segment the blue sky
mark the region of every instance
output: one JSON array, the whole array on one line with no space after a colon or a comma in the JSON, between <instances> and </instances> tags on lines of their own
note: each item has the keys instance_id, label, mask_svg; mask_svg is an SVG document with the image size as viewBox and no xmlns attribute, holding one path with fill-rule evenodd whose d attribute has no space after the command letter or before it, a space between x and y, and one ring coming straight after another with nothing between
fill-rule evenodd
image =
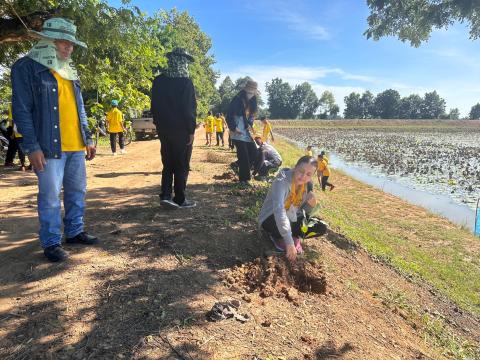
<instances>
[{"instance_id":1,"label":"blue sky","mask_svg":"<svg viewBox=\"0 0 480 360\"><path fill-rule=\"evenodd\" d=\"M202 30L210 36L213 44L212 52L217 62L215 67L221 74L220 82L227 74L233 79L248 75L258 81L262 91L266 82L278 76L294 85L306 81L311 83L318 95L326 89L333 92L339 105L343 111L343 97L353 91L362 92L368 89L375 94L388 88L394 88L404 95L415 93L422 95L428 91L436 90L447 102L447 110L457 106L465 117L473 105L480 101L480 40L470 41L466 26L457 24L447 30L434 30L429 42L415 48L394 38L385 38L379 41L368 40L362 35L367 27L366 20L369 12L365 1L353 0L297 0L293 1L279 0L192 0L160 1L134 0L130 2L149 13L162 9L176 8L181 11L186 10L199 24ZM111 5L120 5L120 0L111 0Z\"/></svg>"}]
</instances>

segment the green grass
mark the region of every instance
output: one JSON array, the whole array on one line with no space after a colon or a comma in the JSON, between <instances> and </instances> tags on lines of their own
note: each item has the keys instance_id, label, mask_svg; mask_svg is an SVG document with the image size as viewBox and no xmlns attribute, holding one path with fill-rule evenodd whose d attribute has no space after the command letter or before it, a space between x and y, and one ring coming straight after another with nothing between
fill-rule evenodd
<instances>
[{"instance_id":1,"label":"green grass","mask_svg":"<svg viewBox=\"0 0 480 360\"><path fill-rule=\"evenodd\" d=\"M329 223L330 227L364 248L373 256L391 265L406 276L425 280L463 309L480 316L480 253L478 244L480 240L464 229L448 222L417 207L389 197L389 201L395 203L395 208L388 208L385 204L386 195L380 191L351 179L338 172L334 172L332 177L333 183L339 185L333 193L323 193L318 196L321 206L320 216ZM303 149L299 149L292 143L278 139L274 144L283 157L285 166L292 166L303 153ZM414 216L397 216L399 210Z\"/></svg>"}]
</instances>

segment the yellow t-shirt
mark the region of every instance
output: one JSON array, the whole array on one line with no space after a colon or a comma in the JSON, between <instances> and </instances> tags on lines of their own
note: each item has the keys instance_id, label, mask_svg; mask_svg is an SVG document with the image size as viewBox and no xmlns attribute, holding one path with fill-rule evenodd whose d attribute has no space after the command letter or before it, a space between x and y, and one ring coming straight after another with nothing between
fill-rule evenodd
<instances>
[{"instance_id":1,"label":"yellow t-shirt","mask_svg":"<svg viewBox=\"0 0 480 360\"><path fill-rule=\"evenodd\" d=\"M108 123L108 129L109 133L118 133L123 132L122 121L123 123L123 115L121 111L118 108L114 107L107 113L106 118L106 119Z\"/></svg>"},{"instance_id":2,"label":"yellow t-shirt","mask_svg":"<svg viewBox=\"0 0 480 360\"><path fill-rule=\"evenodd\" d=\"M272 128L271 124L267 121L263 128L262 140L263 142L267 142L269 138L270 134L272 130Z\"/></svg>"},{"instance_id":3,"label":"yellow t-shirt","mask_svg":"<svg viewBox=\"0 0 480 360\"><path fill-rule=\"evenodd\" d=\"M205 120L205 128L207 133L213 133L214 131L215 122L215 118L214 117L210 115L211 116L207 116L207 117Z\"/></svg>"},{"instance_id":4,"label":"yellow t-shirt","mask_svg":"<svg viewBox=\"0 0 480 360\"><path fill-rule=\"evenodd\" d=\"M220 117L216 118L215 119L215 124L216 132L221 132L225 131L223 129L223 119Z\"/></svg>"},{"instance_id":5,"label":"yellow t-shirt","mask_svg":"<svg viewBox=\"0 0 480 360\"><path fill-rule=\"evenodd\" d=\"M11 103L8 108L7 126L12 126L13 128L13 134L15 138L22 138L22 136L17 130L17 128L13 121L12 108Z\"/></svg>"},{"instance_id":6,"label":"yellow t-shirt","mask_svg":"<svg viewBox=\"0 0 480 360\"><path fill-rule=\"evenodd\" d=\"M80 124L74 90L73 81L64 79L58 74L52 70L52 72L57 81L58 87L59 121L61 141L61 152L70 151L81 151L85 149L85 145L80 130Z\"/></svg>"},{"instance_id":7,"label":"yellow t-shirt","mask_svg":"<svg viewBox=\"0 0 480 360\"><path fill-rule=\"evenodd\" d=\"M313 154L313 151L311 150L306 150L305 155L311 156L312 158Z\"/></svg>"},{"instance_id":8,"label":"yellow t-shirt","mask_svg":"<svg viewBox=\"0 0 480 360\"><path fill-rule=\"evenodd\" d=\"M322 172L322 176L330 176L331 174L328 165L328 161L326 161L325 159L318 163L318 172Z\"/></svg>"}]
</instances>

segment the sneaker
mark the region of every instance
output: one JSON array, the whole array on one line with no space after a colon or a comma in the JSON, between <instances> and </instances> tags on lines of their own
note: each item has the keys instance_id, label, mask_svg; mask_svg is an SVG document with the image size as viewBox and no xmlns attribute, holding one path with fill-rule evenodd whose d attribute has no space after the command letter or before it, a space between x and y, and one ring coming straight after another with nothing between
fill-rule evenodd
<instances>
[{"instance_id":1,"label":"sneaker","mask_svg":"<svg viewBox=\"0 0 480 360\"><path fill-rule=\"evenodd\" d=\"M77 244L90 245L97 244L98 242L98 238L94 236L90 235L85 232L82 232L71 238L66 238L65 241L68 244Z\"/></svg>"},{"instance_id":2,"label":"sneaker","mask_svg":"<svg viewBox=\"0 0 480 360\"><path fill-rule=\"evenodd\" d=\"M284 252L286 249L285 243L283 239L282 238L278 239L276 239L270 234L268 234L269 238L272 242L277 250Z\"/></svg>"},{"instance_id":3,"label":"sneaker","mask_svg":"<svg viewBox=\"0 0 480 360\"><path fill-rule=\"evenodd\" d=\"M64 250L60 244L56 244L48 247L44 249L44 254L48 259L49 261L54 262L60 262L65 260L69 257L68 253Z\"/></svg>"},{"instance_id":4,"label":"sneaker","mask_svg":"<svg viewBox=\"0 0 480 360\"><path fill-rule=\"evenodd\" d=\"M336 187L333 185L331 185L330 190L331 191Z\"/></svg>"},{"instance_id":5,"label":"sneaker","mask_svg":"<svg viewBox=\"0 0 480 360\"><path fill-rule=\"evenodd\" d=\"M126 154L126 150L124 149L120 149L120 154Z\"/></svg>"},{"instance_id":6,"label":"sneaker","mask_svg":"<svg viewBox=\"0 0 480 360\"><path fill-rule=\"evenodd\" d=\"M118 153L114 152L113 151L112 156L116 156L117 154Z\"/></svg>"},{"instance_id":7,"label":"sneaker","mask_svg":"<svg viewBox=\"0 0 480 360\"><path fill-rule=\"evenodd\" d=\"M293 237L295 247L298 253L303 253L303 248L301 244L301 238L299 237Z\"/></svg>"},{"instance_id":8,"label":"sneaker","mask_svg":"<svg viewBox=\"0 0 480 360\"><path fill-rule=\"evenodd\" d=\"M252 186L250 182L245 180L246 181L240 181L239 183L240 187L245 188L253 187Z\"/></svg>"},{"instance_id":9,"label":"sneaker","mask_svg":"<svg viewBox=\"0 0 480 360\"><path fill-rule=\"evenodd\" d=\"M160 200L160 205L166 208L171 209L178 209L180 206L176 203L173 201L169 199L164 199Z\"/></svg>"},{"instance_id":10,"label":"sneaker","mask_svg":"<svg viewBox=\"0 0 480 360\"><path fill-rule=\"evenodd\" d=\"M183 203L180 205L178 206L181 208L192 208L196 206L196 202L191 200L185 199Z\"/></svg>"}]
</instances>

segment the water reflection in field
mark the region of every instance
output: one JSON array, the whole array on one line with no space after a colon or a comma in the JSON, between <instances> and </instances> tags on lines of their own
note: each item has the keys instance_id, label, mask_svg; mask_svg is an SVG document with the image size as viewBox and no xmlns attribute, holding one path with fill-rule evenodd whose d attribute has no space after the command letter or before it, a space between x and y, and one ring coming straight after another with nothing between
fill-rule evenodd
<instances>
[{"instance_id":1,"label":"water reflection in field","mask_svg":"<svg viewBox=\"0 0 480 360\"><path fill-rule=\"evenodd\" d=\"M399 183L384 176L370 174L364 169L348 164L335 154L330 153L330 163L332 168L341 170L348 175L362 182L375 187L383 191L399 197L411 203L425 208L434 213L447 218L459 225L464 226L473 231L475 219L475 213L470 207L456 203L453 199L448 196L439 194L434 194L424 191L415 189Z\"/></svg>"}]
</instances>

